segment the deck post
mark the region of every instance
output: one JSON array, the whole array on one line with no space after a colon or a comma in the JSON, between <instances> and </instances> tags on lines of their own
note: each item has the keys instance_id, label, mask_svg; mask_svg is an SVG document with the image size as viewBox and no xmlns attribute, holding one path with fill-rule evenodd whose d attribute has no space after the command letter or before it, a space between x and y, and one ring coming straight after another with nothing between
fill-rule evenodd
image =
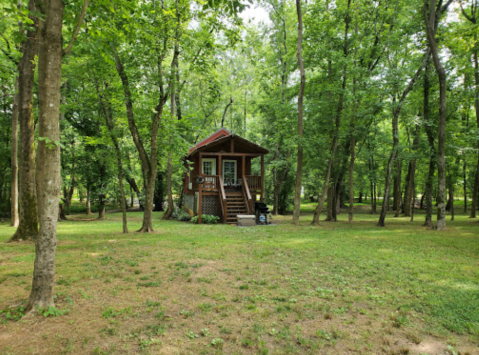
<instances>
[{"instance_id":1,"label":"deck post","mask_svg":"<svg viewBox=\"0 0 479 355\"><path fill-rule=\"evenodd\" d=\"M218 158L218 174L216 175L221 176L222 176L222 155L219 155Z\"/></svg>"},{"instance_id":2,"label":"deck post","mask_svg":"<svg viewBox=\"0 0 479 355\"><path fill-rule=\"evenodd\" d=\"M202 224L202 196L203 184L199 184L199 199L198 204L199 202L198 211L198 224Z\"/></svg>"},{"instance_id":3,"label":"deck post","mask_svg":"<svg viewBox=\"0 0 479 355\"><path fill-rule=\"evenodd\" d=\"M202 224L202 196L203 184L198 184L199 193L198 204L198 224ZM200 166L199 175L203 176L203 164L202 160L203 156L203 153L200 153L199 156Z\"/></svg>"},{"instance_id":4,"label":"deck post","mask_svg":"<svg viewBox=\"0 0 479 355\"><path fill-rule=\"evenodd\" d=\"M264 154L262 154L261 157L261 196L261 202L263 202L264 196Z\"/></svg>"},{"instance_id":5,"label":"deck post","mask_svg":"<svg viewBox=\"0 0 479 355\"><path fill-rule=\"evenodd\" d=\"M244 178L247 174L246 175L245 164L245 159L246 161L244 154L242 157L242 175Z\"/></svg>"}]
</instances>

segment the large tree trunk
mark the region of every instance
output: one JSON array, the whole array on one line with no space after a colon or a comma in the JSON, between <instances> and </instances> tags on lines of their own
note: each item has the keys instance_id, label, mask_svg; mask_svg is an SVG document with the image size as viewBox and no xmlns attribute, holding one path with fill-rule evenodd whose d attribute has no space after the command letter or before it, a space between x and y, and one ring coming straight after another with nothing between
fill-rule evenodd
<instances>
[{"instance_id":1,"label":"large tree trunk","mask_svg":"<svg viewBox=\"0 0 479 355\"><path fill-rule=\"evenodd\" d=\"M37 28L38 20L33 14L35 10L35 0L29 0L29 6L30 18L34 23L27 32L27 37L25 41L22 45L22 50L23 56L20 61L18 69L19 73L18 81L19 83L19 112L20 134L20 162L19 171L20 175L19 194L19 224L17 230L9 241L30 240L35 240L38 233L38 225L37 196L35 182L35 160L34 135L33 98L35 67L35 57L38 51L38 33Z\"/></svg>"},{"instance_id":2,"label":"large tree trunk","mask_svg":"<svg viewBox=\"0 0 479 355\"><path fill-rule=\"evenodd\" d=\"M18 78L15 81L15 93L12 111L12 122L11 155L11 198L10 196L11 204L11 221L10 226L14 227L18 227L19 223L18 206L18 115L19 107L18 103L19 99Z\"/></svg>"},{"instance_id":3,"label":"large tree trunk","mask_svg":"<svg viewBox=\"0 0 479 355\"><path fill-rule=\"evenodd\" d=\"M477 48L473 47L473 52L474 74L475 87L474 104L476 116L477 127L479 130L479 76L478 53ZM479 138L477 141L477 161L474 181L474 185L472 193L472 201L470 218L476 218L476 211L478 202L479 178ZM470 8L471 13L469 16L466 12L461 1L459 3L463 16L476 27L477 25L477 17L476 15L478 8L476 0ZM467 201L466 159L464 159L463 172L464 170L464 184L463 182L464 190L464 213L467 213ZM467 88L467 78L465 74L464 81L465 88ZM477 42L477 35L474 31L474 42ZM466 127L468 124L468 116L466 113ZM424 10L426 23L428 22L425 11Z\"/></svg>"},{"instance_id":4,"label":"large tree trunk","mask_svg":"<svg viewBox=\"0 0 479 355\"><path fill-rule=\"evenodd\" d=\"M299 224L301 199L303 159L303 144L302 140L303 136L303 104L305 85L305 72L302 54L302 46L303 28L301 4L301 0L296 0L296 3L298 22L297 57L300 71L300 89L298 99L298 139L297 162L297 167L295 184L294 203L294 208L292 222L294 224Z\"/></svg>"},{"instance_id":5,"label":"large tree trunk","mask_svg":"<svg viewBox=\"0 0 479 355\"><path fill-rule=\"evenodd\" d=\"M437 27L442 14L446 11L450 2L439 8L436 14L436 0L424 0L424 4L423 11L426 24L426 30L428 41L439 82L440 94L438 132L438 158L437 162L438 168L438 192L437 201L438 205L436 230L446 230L446 213L445 209L446 201L446 178L445 155L445 142L446 138L445 134L446 124L446 94L447 90L446 83L446 72L444 67L441 63L439 55L439 50L436 41L436 37ZM429 15L427 11L429 5Z\"/></svg>"},{"instance_id":6,"label":"large tree trunk","mask_svg":"<svg viewBox=\"0 0 479 355\"><path fill-rule=\"evenodd\" d=\"M36 254L31 292L27 303L26 310L54 306L53 291L55 267L56 234L60 192L61 186L60 163L60 131L59 127L62 48L62 27L64 4L62 0L45 0L40 9L43 13L44 17L39 26L40 33L38 63L39 137L45 137L50 143L45 140L40 140L38 144L36 167L36 178L38 201L38 213L40 225L38 236L35 243Z\"/></svg>"},{"instance_id":7,"label":"large tree trunk","mask_svg":"<svg viewBox=\"0 0 479 355\"><path fill-rule=\"evenodd\" d=\"M434 138L432 128L432 123L429 116L429 85L430 87L429 78L429 65L426 65L424 76L424 120L426 133L428 138L429 148L429 168L426 183L425 199L426 201L426 209L424 226L431 228L433 227L432 218L433 207L432 203L433 187L433 181L435 170L436 148L435 150Z\"/></svg>"},{"instance_id":8,"label":"large tree trunk","mask_svg":"<svg viewBox=\"0 0 479 355\"><path fill-rule=\"evenodd\" d=\"M471 211L470 218L476 218L476 212L478 205L479 183L479 138L477 141L477 150L478 148L477 156L477 160L475 176L473 189L472 194L472 198ZM473 56L474 60L474 64L475 92L475 106L477 127L479 130L479 70L477 50L475 50Z\"/></svg>"}]
</instances>

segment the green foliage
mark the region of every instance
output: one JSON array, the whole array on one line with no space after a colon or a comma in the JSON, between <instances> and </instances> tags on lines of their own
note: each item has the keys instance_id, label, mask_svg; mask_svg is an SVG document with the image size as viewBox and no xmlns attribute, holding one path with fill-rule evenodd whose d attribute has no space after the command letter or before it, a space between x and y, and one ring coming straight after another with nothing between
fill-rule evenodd
<instances>
[{"instance_id":1,"label":"green foliage","mask_svg":"<svg viewBox=\"0 0 479 355\"><path fill-rule=\"evenodd\" d=\"M0 310L0 314L3 318L2 323L5 324L9 321L17 321L21 319L25 314L25 310L23 306L19 306L17 307Z\"/></svg>"},{"instance_id":2,"label":"green foliage","mask_svg":"<svg viewBox=\"0 0 479 355\"><path fill-rule=\"evenodd\" d=\"M202 223L207 224L217 224L219 217L211 215L207 215L203 214L202 217ZM195 216L191 218L191 221L196 224L198 224L198 216Z\"/></svg>"},{"instance_id":3,"label":"green foliage","mask_svg":"<svg viewBox=\"0 0 479 355\"><path fill-rule=\"evenodd\" d=\"M38 310L39 314L43 315L45 317L55 317L65 315L70 313L70 309L62 309L64 310L51 306L47 307L49 308L39 308Z\"/></svg>"},{"instance_id":4,"label":"green foliage","mask_svg":"<svg viewBox=\"0 0 479 355\"><path fill-rule=\"evenodd\" d=\"M189 213L182 211L172 216L177 219L179 221L188 221L192 220L192 218Z\"/></svg>"}]
</instances>

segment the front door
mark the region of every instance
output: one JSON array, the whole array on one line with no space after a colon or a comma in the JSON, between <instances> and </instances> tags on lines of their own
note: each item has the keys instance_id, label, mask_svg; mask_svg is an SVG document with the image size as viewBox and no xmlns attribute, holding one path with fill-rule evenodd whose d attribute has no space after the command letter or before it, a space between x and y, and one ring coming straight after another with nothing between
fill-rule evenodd
<instances>
[{"instance_id":1,"label":"front door","mask_svg":"<svg viewBox=\"0 0 479 355\"><path fill-rule=\"evenodd\" d=\"M232 186L236 184L237 182L237 161L235 160L223 160L223 181L225 186Z\"/></svg>"}]
</instances>

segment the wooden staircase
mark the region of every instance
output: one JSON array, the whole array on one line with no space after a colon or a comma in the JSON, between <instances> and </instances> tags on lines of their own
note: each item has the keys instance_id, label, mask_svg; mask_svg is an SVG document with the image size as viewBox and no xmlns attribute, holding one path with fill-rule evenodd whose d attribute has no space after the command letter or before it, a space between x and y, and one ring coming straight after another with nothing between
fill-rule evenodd
<instances>
[{"instance_id":1,"label":"wooden staircase","mask_svg":"<svg viewBox=\"0 0 479 355\"><path fill-rule=\"evenodd\" d=\"M227 210L226 217L226 224L237 224L237 214L247 214L247 206L242 193L240 192L226 192L226 202L227 200L226 209Z\"/></svg>"}]
</instances>

